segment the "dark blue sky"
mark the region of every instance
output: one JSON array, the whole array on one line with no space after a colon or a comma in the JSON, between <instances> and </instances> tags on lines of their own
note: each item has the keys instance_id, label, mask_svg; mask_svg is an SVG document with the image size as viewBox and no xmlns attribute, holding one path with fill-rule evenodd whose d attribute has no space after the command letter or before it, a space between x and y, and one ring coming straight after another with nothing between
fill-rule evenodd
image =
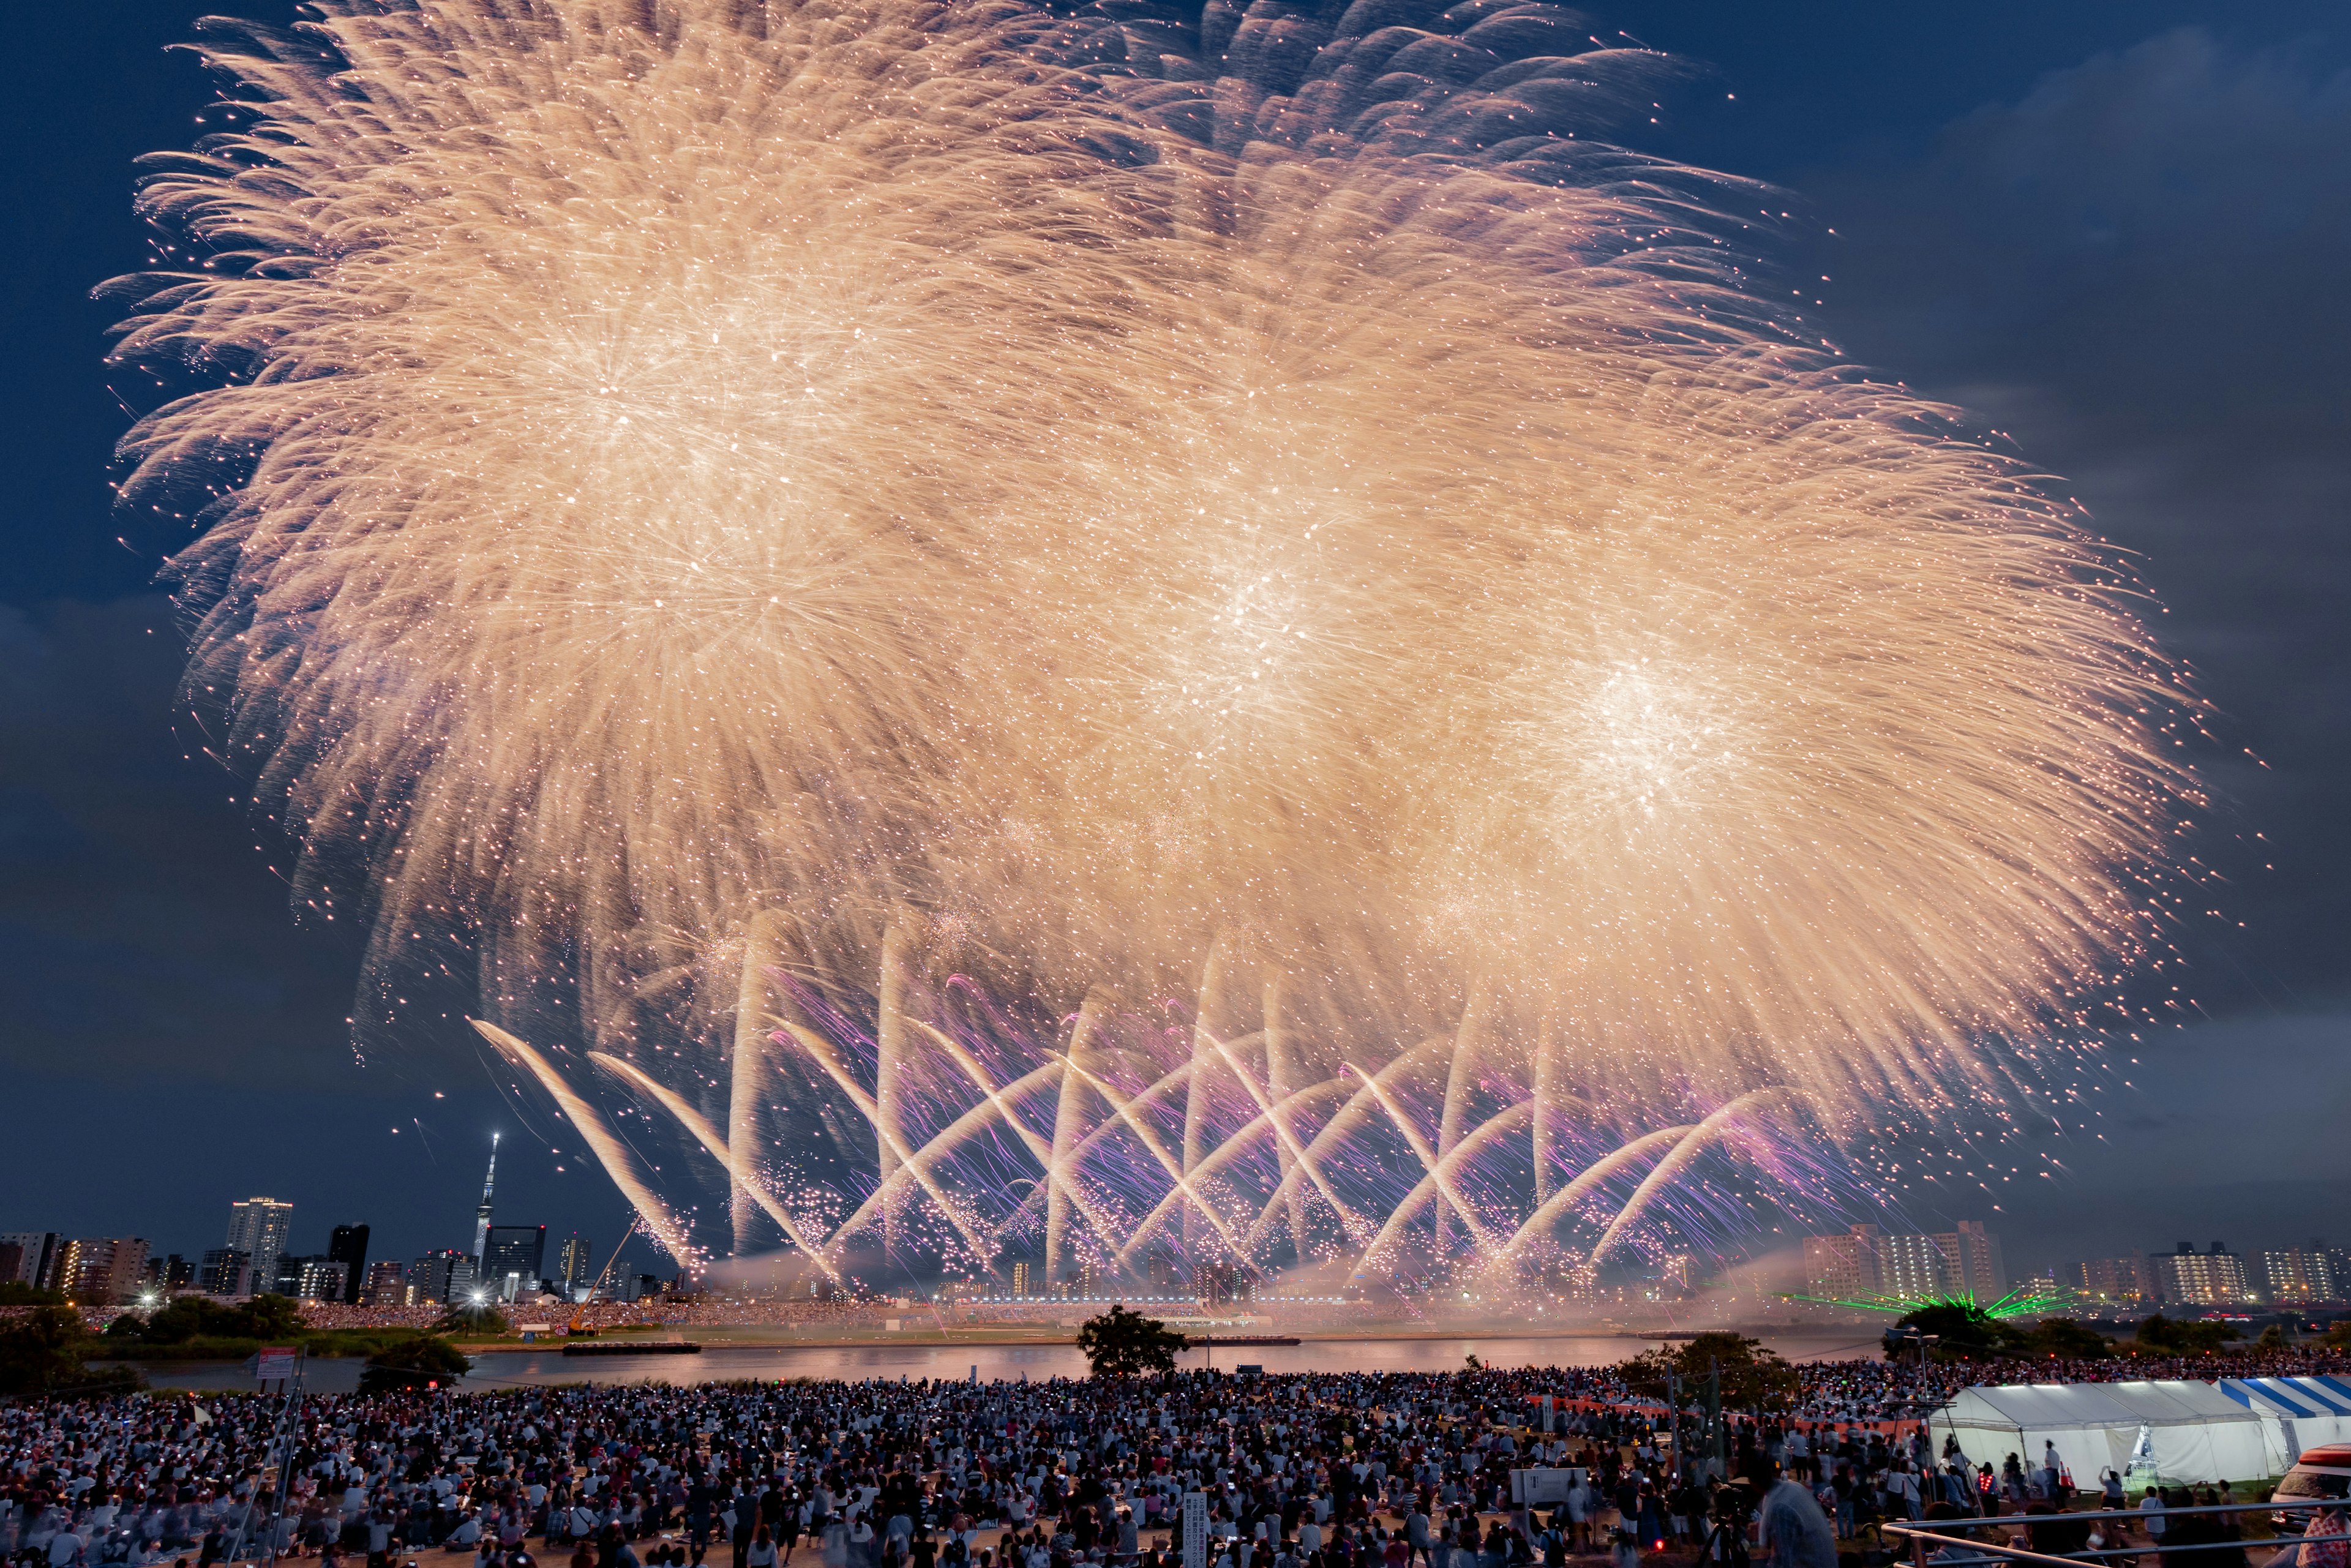
<instances>
[{"instance_id":1,"label":"dark blue sky","mask_svg":"<svg viewBox=\"0 0 2351 1568\"><path fill-rule=\"evenodd\" d=\"M2088 504L2105 533L2141 554L2170 635L2224 715L2224 751L2260 757L2213 769L2228 804L2204 842L2220 911L2180 938L2205 1018L2147 1050L2136 1090L2107 1098L2108 1140L2066 1152L2075 1179L2001 1198L2013 1262L2223 1236L2241 1247L2325 1234L2351 1192L2351 36L2337 4L1640 5L1594 14L1602 26L1711 64L1719 80L1688 93L1652 148L1791 187L1810 216L1789 263L1828 277L1828 329L1858 358L1972 410ZM0 1227L141 1235L180 1252L218 1245L230 1197L265 1192L297 1203L297 1249L322 1249L331 1223L371 1220L381 1256L465 1240L488 1129L516 1125L461 1028L359 1064L345 1036L356 948L331 927L297 929L286 911L281 846L251 829L232 779L192 750L171 706L179 647L152 579L164 540L121 535L103 482L127 410L108 388L93 285L145 259L128 202L133 156L185 142L208 89L189 58L164 53L201 11L192 0L17 7L0 145L10 191L0 428L9 477L0 527ZM596 1172L569 1169L525 1136L509 1139L501 1218L614 1238L625 1211ZM287 5L216 6L280 19Z\"/></svg>"}]
</instances>

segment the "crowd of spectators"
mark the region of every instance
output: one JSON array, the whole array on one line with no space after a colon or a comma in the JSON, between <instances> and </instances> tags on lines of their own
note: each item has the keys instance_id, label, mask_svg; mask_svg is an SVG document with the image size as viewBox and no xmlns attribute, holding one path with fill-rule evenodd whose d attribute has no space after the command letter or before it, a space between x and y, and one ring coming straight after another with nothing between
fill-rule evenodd
<instances>
[{"instance_id":1,"label":"crowd of spectators","mask_svg":"<svg viewBox=\"0 0 2351 1568\"><path fill-rule=\"evenodd\" d=\"M2213 1381L2225 1378L2301 1376L2337 1374L2351 1370L2351 1354L2323 1343L2301 1345L2257 1346L2189 1354L2117 1354L2103 1358L2011 1357L1929 1362L1922 1366L1915 1361L1844 1360L1802 1363L1795 1367L1802 1391L1792 1414L1811 1421L1900 1420L1919 1418L1966 1387L2026 1384L2083 1384L2143 1380Z\"/></svg>"},{"instance_id":2,"label":"crowd of spectators","mask_svg":"<svg viewBox=\"0 0 2351 1568\"><path fill-rule=\"evenodd\" d=\"M1605 1369L1545 1369L1244 1377L1184 1373L1164 1380L571 1385L300 1396L147 1395L0 1406L0 1557L38 1568L242 1561L264 1553L502 1567L524 1552L581 1568L666 1568L667 1563L807 1568L1073 1568L1105 1561L1163 1568L1185 1495L1203 1494L1215 1568L1556 1568L1586 1552L1628 1560L1745 1522L1759 1495L1815 1499L1805 1526L1854 1539L1886 1518L2063 1506L2073 1478L2014 1454L1999 1471L1930 1448L1923 1429L1732 1416L1719 1451L1684 1419L1675 1446L1662 1412L1579 1403L1622 1387ZM1837 1398L1884 1408L1964 1373L1844 1364ZM1582 1478L1540 1510L1513 1504L1510 1472L1529 1466L1568 1468Z\"/></svg>"}]
</instances>

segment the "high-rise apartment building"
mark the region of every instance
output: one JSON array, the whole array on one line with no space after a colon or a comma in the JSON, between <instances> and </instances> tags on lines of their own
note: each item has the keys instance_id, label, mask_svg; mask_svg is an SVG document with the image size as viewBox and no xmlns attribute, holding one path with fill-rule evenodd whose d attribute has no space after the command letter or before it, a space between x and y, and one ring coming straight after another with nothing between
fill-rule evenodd
<instances>
[{"instance_id":1,"label":"high-rise apartment building","mask_svg":"<svg viewBox=\"0 0 2351 1568\"><path fill-rule=\"evenodd\" d=\"M256 1293L253 1288L250 1254L236 1249L208 1249L203 1256L196 1276L196 1289L203 1293L227 1298L246 1297Z\"/></svg>"},{"instance_id":2,"label":"high-rise apartment building","mask_svg":"<svg viewBox=\"0 0 2351 1568\"><path fill-rule=\"evenodd\" d=\"M55 1270L59 1288L75 1302L84 1305L104 1305L134 1301L143 1281L150 1244L141 1238L82 1238L67 1242Z\"/></svg>"},{"instance_id":3,"label":"high-rise apartment building","mask_svg":"<svg viewBox=\"0 0 2351 1568\"><path fill-rule=\"evenodd\" d=\"M1833 1301L1861 1301L1879 1294L1882 1276L1877 1257L1883 1232L1874 1225L1860 1224L1841 1234L1807 1237L1803 1243L1804 1270L1808 1289L1815 1296Z\"/></svg>"},{"instance_id":4,"label":"high-rise apartment building","mask_svg":"<svg viewBox=\"0 0 2351 1568\"><path fill-rule=\"evenodd\" d=\"M492 1226L487 1229L479 1277L483 1285L498 1300L512 1301L537 1293L541 1284L546 1233L545 1226Z\"/></svg>"},{"instance_id":5,"label":"high-rise apartment building","mask_svg":"<svg viewBox=\"0 0 2351 1568\"><path fill-rule=\"evenodd\" d=\"M2153 1269L2147 1255L2142 1252L2126 1257L2088 1260L2071 1266L2064 1281L2092 1304L2136 1309L2156 1299Z\"/></svg>"},{"instance_id":6,"label":"high-rise apartment building","mask_svg":"<svg viewBox=\"0 0 2351 1568\"><path fill-rule=\"evenodd\" d=\"M467 1300L476 1281L473 1258L453 1249L444 1249L418 1258L408 1267L407 1279L410 1304L449 1304Z\"/></svg>"},{"instance_id":7,"label":"high-rise apartment building","mask_svg":"<svg viewBox=\"0 0 2351 1568\"><path fill-rule=\"evenodd\" d=\"M326 1257L345 1266L345 1302L356 1303L364 1279L371 1227L365 1224L338 1226L332 1229Z\"/></svg>"},{"instance_id":8,"label":"high-rise apartment building","mask_svg":"<svg viewBox=\"0 0 2351 1568\"><path fill-rule=\"evenodd\" d=\"M276 1292L296 1300L339 1303L346 1301L348 1272L347 1264L323 1254L283 1257L279 1260Z\"/></svg>"},{"instance_id":9,"label":"high-rise apartment building","mask_svg":"<svg viewBox=\"0 0 2351 1568\"><path fill-rule=\"evenodd\" d=\"M1999 1241L1980 1222L1959 1221L1952 1232L1889 1234L1872 1225L1855 1225L1844 1234L1805 1238L1803 1252L1806 1278L1812 1294L1830 1300L1864 1301L1878 1298L1910 1300L1964 1295L1989 1303L2007 1289Z\"/></svg>"},{"instance_id":10,"label":"high-rise apartment building","mask_svg":"<svg viewBox=\"0 0 2351 1568\"><path fill-rule=\"evenodd\" d=\"M5 1249L0 1251L0 1281L11 1281L38 1290L55 1289L56 1266L66 1239L57 1233L16 1232L0 1234L0 1249L14 1249L13 1259Z\"/></svg>"},{"instance_id":11,"label":"high-rise apartment building","mask_svg":"<svg viewBox=\"0 0 2351 1568\"><path fill-rule=\"evenodd\" d=\"M1191 1281L1194 1294L1205 1309L1253 1300L1254 1281L1233 1263L1220 1260L1210 1260L1196 1264L1192 1270Z\"/></svg>"},{"instance_id":12,"label":"high-rise apartment building","mask_svg":"<svg viewBox=\"0 0 2351 1568\"><path fill-rule=\"evenodd\" d=\"M2180 1241L2176 1251L2152 1257L2158 1295L2165 1303L2183 1305L2228 1306L2247 1304L2256 1299L2242 1258L2228 1251L2222 1242L2215 1240L2209 1253L2197 1253L2191 1242Z\"/></svg>"},{"instance_id":13,"label":"high-rise apartment building","mask_svg":"<svg viewBox=\"0 0 2351 1568\"><path fill-rule=\"evenodd\" d=\"M1958 1221L1952 1232L1938 1233L1935 1239L1944 1247L1951 1261L1954 1291L1987 1303L1997 1301L2007 1290L2003 1258L1998 1238L1988 1231L1983 1222Z\"/></svg>"},{"instance_id":14,"label":"high-rise apartment building","mask_svg":"<svg viewBox=\"0 0 2351 1568\"><path fill-rule=\"evenodd\" d=\"M2268 1301L2280 1304L2299 1305L2344 1301L2351 1282L2337 1276L2333 1257L2322 1246L2309 1248L2266 1251L2260 1256Z\"/></svg>"},{"instance_id":15,"label":"high-rise apartment building","mask_svg":"<svg viewBox=\"0 0 2351 1568\"><path fill-rule=\"evenodd\" d=\"M1025 1260L1014 1261L1011 1267L1011 1294L1016 1298L1026 1298L1030 1294L1032 1282L1030 1263Z\"/></svg>"},{"instance_id":16,"label":"high-rise apartment building","mask_svg":"<svg viewBox=\"0 0 2351 1568\"><path fill-rule=\"evenodd\" d=\"M1875 1251L1878 1272L1877 1294L1906 1300L1938 1297L1951 1293L1952 1272L1949 1257L1937 1239L1927 1234L1886 1234L1876 1238Z\"/></svg>"},{"instance_id":17,"label":"high-rise apartment building","mask_svg":"<svg viewBox=\"0 0 2351 1568\"><path fill-rule=\"evenodd\" d=\"M595 1278L591 1244L588 1239L573 1232L565 1240L559 1253L559 1277L566 1293L575 1293L593 1285Z\"/></svg>"},{"instance_id":18,"label":"high-rise apartment building","mask_svg":"<svg viewBox=\"0 0 2351 1568\"><path fill-rule=\"evenodd\" d=\"M225 1248L244 1252L250 1261L254 1292L262 1293L274 1290L278 1274L278 1263L287 1249L293 1205L259 1197L233 1203Z\"/></svg>"},{"instance_id":19,"label":"high-rise apartment building","mask_svg":"<svg viewBox=\"0 0 2351 1568\"><path fill-rule=\"evenodd\" d=\"M405 1267L394 1260L382 1260L370 1265L359 1296L360 1304L371 1307L392 1307L410 1304Z\"/></svg>"}]
</instances>

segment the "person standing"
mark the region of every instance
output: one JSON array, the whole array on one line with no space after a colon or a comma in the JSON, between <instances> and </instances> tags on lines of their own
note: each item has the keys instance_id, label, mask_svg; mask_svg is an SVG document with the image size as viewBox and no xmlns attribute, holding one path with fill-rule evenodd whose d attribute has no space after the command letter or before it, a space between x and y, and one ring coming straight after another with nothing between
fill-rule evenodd
<instances>
[{"instance_id":1,"label":"person standing","mask_svg":"<svg viewBox=\"0 0 2351 1568\"><path fill-rule=\"evenodd\" d=\"M1907 1460L1897 1460L1886 1478L1886 1490L1894 1505L1901 1510L1905 1518L1915 1522L1922 1517L1923 1506L1918 1478L1913 1474Z\"/></svg>"},{"instance_id":2,"label":"person standing","mask_svg":"<svg viewBox=\"0 0 2351 1568\"><path fill-rule=\"evenodd\" d=\"M738 1484L726 1505L724 1515L730 1540L733 1568L747 1568L748 1552L758 1531L763 1528L758 1500L744 1485Z\"/></svg>"},{"instance_id":3,"label":"person standing","mask_svg":"<svg viewBox=\"0 0 2351 1568\"><path fill-rule=\"evenodd\" d=\"M1834 1529L1808 1488L1776 1475L1758 1511L1758 1537L1773 1568L1837 1568L1837 1537Z\"/></svg>"}]
</instances>

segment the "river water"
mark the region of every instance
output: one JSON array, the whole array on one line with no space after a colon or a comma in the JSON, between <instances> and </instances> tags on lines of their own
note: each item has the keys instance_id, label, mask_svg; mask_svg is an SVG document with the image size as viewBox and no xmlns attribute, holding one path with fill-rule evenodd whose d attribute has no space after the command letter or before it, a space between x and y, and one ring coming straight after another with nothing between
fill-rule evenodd
<instances>
[{"instance_id":1,"label":"river water","mask_svg":"<svg viewBox=\"0 0 2351 1568\"><path fill-rule=\"evenodd\" d=\"M1033 1380L1085 1375L1086 1362L1074 1344L886 1343L768 1345L706 1343L701 1354L565 1357L558 1348L486 1353L475 1356L465 1386L475 1389L555 1384L664 1382L679 1385L742 1379L836 1378ZM1335 1372L1442 1372L1460 1369L1471 1354L1492 1367L1604 1365L1620 1362L1657 1343L1627 1335L1467 1336L1311 1340L1295 1345L1221 1346L1180 1355L1178 1366L1255 1364L1270 1373ZM153 1388L251 1389L255 1383L239 1363L142 1363ZM1763 1336L1763 1344L1792 1361L1869 1355L1878 1349L1862 1330L1823 1334ZM355 1388L363 1362L354 1359L309 1361L305 1384L318 1392L345 1392Z\"/></svg>"}]
</instances>

